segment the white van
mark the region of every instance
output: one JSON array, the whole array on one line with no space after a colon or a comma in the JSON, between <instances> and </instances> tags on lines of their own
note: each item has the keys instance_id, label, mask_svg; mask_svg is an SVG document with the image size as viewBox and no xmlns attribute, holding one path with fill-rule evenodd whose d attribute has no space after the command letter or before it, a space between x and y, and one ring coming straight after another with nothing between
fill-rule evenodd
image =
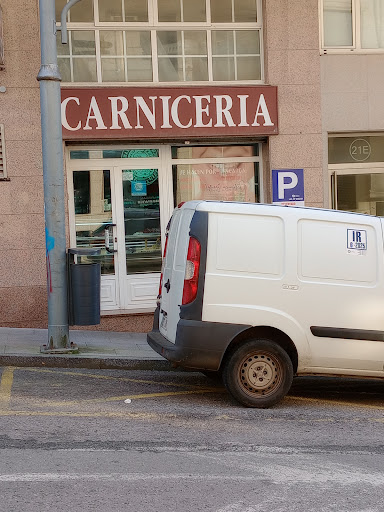
<instances>
[{"instance_id":1,"label":"white van","mask_svg":"<svg viewBox=\"0 0 384 512\"><path fill-rule=\"evenodd\" d=\"M148 342L153 349L177 366L203 371L221 372L225 386L236 400L248 407L268 407L280 401L289 390L294 375L322 375L384 378L384 289L383 218L330 210L258 204L208 201L190 201L175 210L169 225L157 310L152 331L148 335Z\"/></svg>"}]
</instances>

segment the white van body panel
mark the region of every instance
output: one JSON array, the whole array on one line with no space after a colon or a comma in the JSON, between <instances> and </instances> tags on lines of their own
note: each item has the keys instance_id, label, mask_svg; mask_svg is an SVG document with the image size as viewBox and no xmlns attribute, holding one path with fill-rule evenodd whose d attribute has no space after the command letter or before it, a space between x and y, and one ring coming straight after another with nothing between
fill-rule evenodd
<instances>
[{"instance_id":1,"label":"white van body panel","mask_svg":"<svg viewBox=\"0 0 384 512\"><path fill-rule=\"evenodd\" d=\"M233 336L252 328L267 327L272 332L280 331L291 340L297 352L297 374L321 374L384 378L384 252L383 243L384 219L372 216L329 210L256 204L207 201L190 201L175 211L170 228L167 253L163 265L163 284L159 308L159 334L149 335L149 342L158 352L178 364L193 368L218 369ZM200 317L184 316L182 302L185 267L192 218L203 211L207 224L203 273ZM211 332L230 333L221 350L217 343L218 336L211 336ZM212 362L205 366L204 361L212 355ZM169 280L169 289L163 288ZM226 332L225 326L233 326Z\"/></svg>"},{"instance_id":2,"label":"white van body panel","mask_svg":"<svg viewBox=\"0 0 384 512\"><path fill-rule=\"evenodd\" d=\"M171 343L175 343L177 324L180 318L179 312L182 299L185 270L185 265L189 239L189 226L197 205L199 201L188 203L189 208L179 209L175 210L171 223L171 228L168 237L167 253L163 265L163 285L167 283L169 279L172 283L169 292L162 293L162 306L160 310L160 331Z\"/></svg>"},{"instance_id":3,"label":"white van body panel","mask_svg":"<svg viewBox=\"0 0 384 512\"><path fill-rule=\"evenodd\" d=\"M233 304L217 304L207 308L210 321L221 322L223 318L229 318L233 319L233 323L248 325L249 324L256 326L266 326L275 328L287 334L295 343L299 356L299 367L305 369L311 363L309 347L306 334L296 320L284 312L280 310L247 304Z\"/></svg>"},{"instance_id":4,"label":"white van body panel","mask_svg":"<svg viewBox=\"0 0 384 512\"><path fill-rule=\"evenodd\" d=\"M347 327L351 329L384 331L384 305L382 219L333 211L260 205L233 205L230 213L226 203L201 203L197 209L209 209L208 247L202 321L209 321L271 326L283 331L294 341L299 355L298 373L312 370L318 372L333 372L345 369L359 372L368 371L371 376L383 371L384 344L377 341L316 337L311 332L311 326ZM367 249L363 251L347 251L347 230L366 231Z\"/></svg>"}]
</instances>

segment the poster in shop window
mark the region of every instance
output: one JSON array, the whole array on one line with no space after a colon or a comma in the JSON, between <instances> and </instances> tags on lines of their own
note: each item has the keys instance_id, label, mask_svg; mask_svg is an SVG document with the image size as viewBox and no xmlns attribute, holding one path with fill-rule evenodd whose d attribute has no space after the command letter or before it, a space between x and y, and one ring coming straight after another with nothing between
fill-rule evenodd
<instances>
[{"instance_id":1,"label":"poster in shop window","mask_svg":"<svg viewBox=\"0 0 384 512\"><path fill-rule=\"evenodd\" d=\"M236 157L252 157L252 147L248 146L241 146L233 147L227 146L224 150L223 156L228 158L232 156L233 160L221 163L200 162L196 163L177 165L177 203L193 199L251 202L256 202L255 191L255 166L254 162L242 162L236 161ZM215 147L195 147L192 152L192 158L207 159L211 157L210 153L215 151ZM235 150L235 155L229 154Z\"/></svg>"}]
</instances>

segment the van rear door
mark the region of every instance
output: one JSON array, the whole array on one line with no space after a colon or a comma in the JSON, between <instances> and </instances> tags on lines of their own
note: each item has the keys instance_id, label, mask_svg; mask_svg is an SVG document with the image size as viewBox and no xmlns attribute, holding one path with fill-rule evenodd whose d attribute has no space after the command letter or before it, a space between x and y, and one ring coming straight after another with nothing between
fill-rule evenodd
<instances>
[{"instance_id":1,"label":"van rear door","mask_svg":"<svg viewBox=\"0 0 384 512\"><path fill-rule=\"evenodd\" d=\"M159 327L161 334L173 343L175 342L177 325L180 318L180 307L182 303L183 288L184 282L187 252L188 248L190 224L195 210L195 203L191 204L191 208L185 206L174 211L170 224L168 236L167 248L165 258L163 264L163 270L162 283L160 292L159 317Z\"/></svg>"}]
</instances>

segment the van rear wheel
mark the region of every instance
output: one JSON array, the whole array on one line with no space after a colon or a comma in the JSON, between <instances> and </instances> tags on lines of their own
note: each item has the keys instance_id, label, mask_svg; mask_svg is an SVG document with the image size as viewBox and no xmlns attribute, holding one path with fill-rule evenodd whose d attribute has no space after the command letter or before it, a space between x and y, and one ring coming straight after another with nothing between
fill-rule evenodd
<instances>
[{"instance_id":1,"label":"van rear wheel","mask_svg":"<svg viewBox=\"0 0 384 512\"><path fill-rule=\"evenodd\" d=\"M276 342L266 339L254 339L248 341L237 348L231 355L226 362L223 373L223 379L225 386L231 395L239 402L247 407L262 408L267 408L281 401L291 387L293 376L293 369L292 362L287 353Z\"/></svg>"}]
</instances>

